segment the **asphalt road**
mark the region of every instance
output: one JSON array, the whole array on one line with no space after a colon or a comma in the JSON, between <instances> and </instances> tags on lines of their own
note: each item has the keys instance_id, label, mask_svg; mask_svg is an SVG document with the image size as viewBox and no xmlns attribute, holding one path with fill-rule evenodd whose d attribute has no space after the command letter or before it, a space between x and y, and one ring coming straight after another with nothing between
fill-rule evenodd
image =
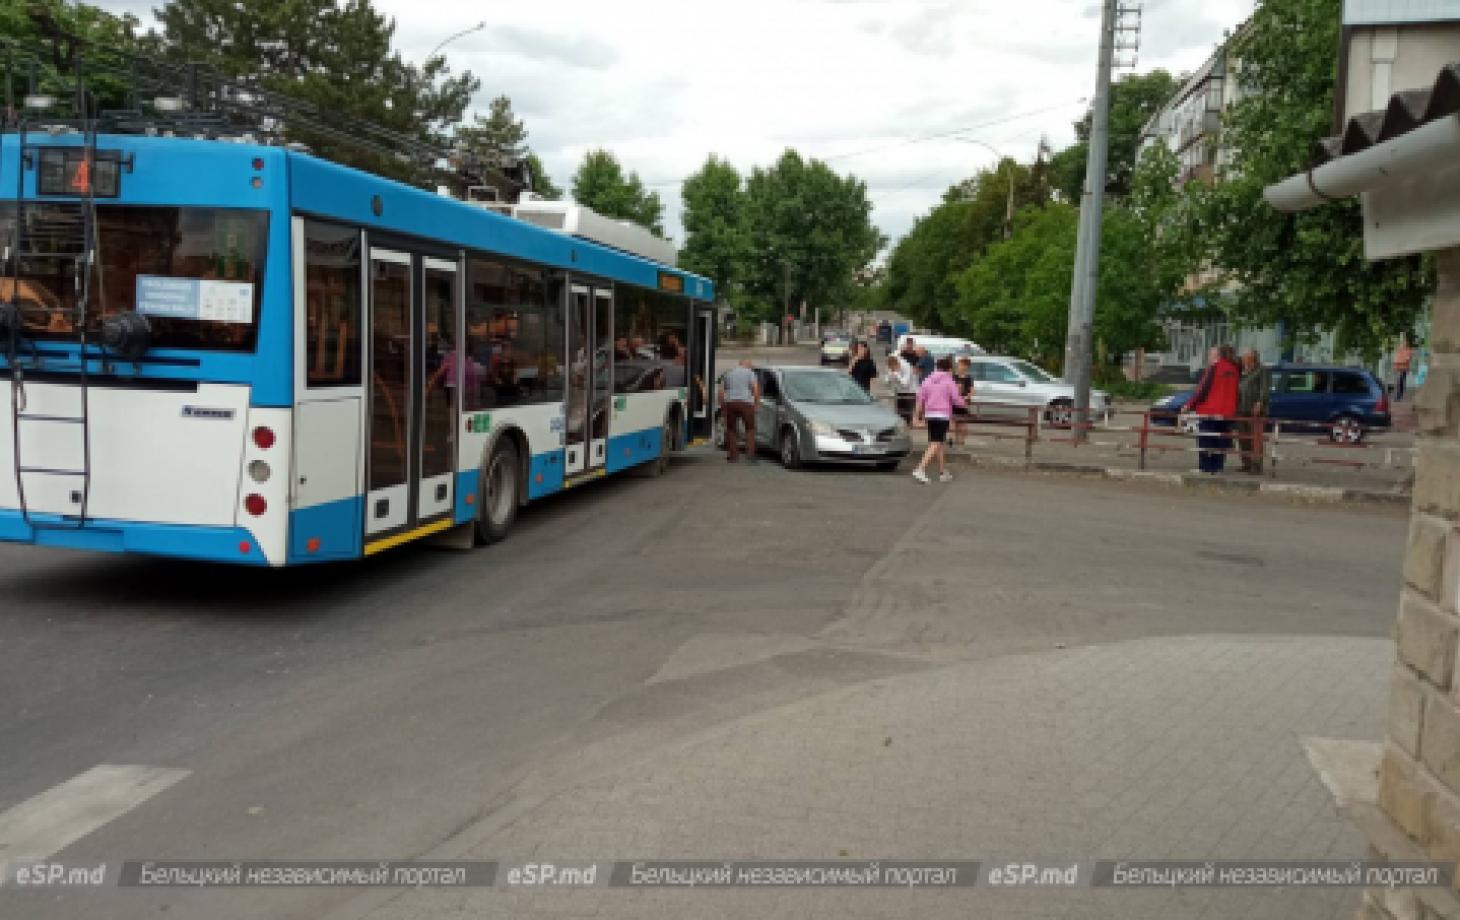
<instances>
[{"instance_id":1,"label":"asphalt road","mask_svg":"<svg viewBox=\"0 0 1460 920\"><path fill-rule=\"evenodd\" d=\"M425 853L510 805L521 783L553 774L591 744L623 736L649 750L722 721L940 659L981 659L1009 652L1162 635L1241 633L1385 637L1393 620L1406 517L1389 509L1344 510L1069 479L966 473L950 486L918 486L904 473L782 470L770 462L733 466L706 450L681 457L661 480L611 479L528 508L507 543L466 553L409 546L357 564L268 572L0 545L0 813L100 764L152 765L189 771L187 777L69 845L56 858L78 865L156 858L407 858ZM348 908L359 891L20 890L0 887L0 918L313 917ZM798 653L755 668L675 654L706 635L793 644Z\"/></svg>"}]
</instances>

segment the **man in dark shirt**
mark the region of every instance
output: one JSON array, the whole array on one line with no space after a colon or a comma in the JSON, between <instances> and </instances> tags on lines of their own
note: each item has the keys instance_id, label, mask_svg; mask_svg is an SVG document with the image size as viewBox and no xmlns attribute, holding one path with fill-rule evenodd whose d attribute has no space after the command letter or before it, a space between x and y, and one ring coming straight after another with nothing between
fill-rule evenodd
<instances>
[{"instance_id":1,"label":"man in dark shirt","mask_svg":"<svg viewBox=\"0 0 1460 920\"><path fill-rule=\"evenodd\" d=\"M917 356L915 367L918 377L919 384L935 371L935 360L926 347L918 346L916 350Z\"/></svg>"},{"instance_id":2,"label":"man in dark shirt","mask_svg":"<svg viewBox=\"0 0 1460 920\"><path fill-rule=\"evenodd\" d=\"M877 368L870 355L870 349L866 343L859 343L854 346L855 350L855 356L850 362L849 373L863 390L870 393L871 381L877 377Z\"/></svg>"}]
</instances>

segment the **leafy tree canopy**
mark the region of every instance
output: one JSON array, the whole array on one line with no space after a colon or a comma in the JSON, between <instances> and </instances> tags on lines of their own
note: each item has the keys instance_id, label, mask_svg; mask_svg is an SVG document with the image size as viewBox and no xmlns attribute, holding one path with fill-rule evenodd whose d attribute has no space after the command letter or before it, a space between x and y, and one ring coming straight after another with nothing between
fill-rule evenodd
<instances>
[{"instance_id":1,"label":"leafy tree canopy","mask_svg":"<svg viewBox=\"0 0 1460 920\"><path fill-rule=\"evenodd\" d=\"M761 317L774 318L789 304L793 309L803 302L810 308L844 308L853 293L855 272L868 264L885 240L871 221L871 205L864 182L852 176L841 177L820 160L807 160L788 148L771 168L754 168L746 183L746 210L749 233L749 253L745 287Z\"/></svg>"},{"instance_id":2,"label":"leafy tree canopy","mask_svg":"<svg viewBox=\"0 0 1460 920\"><path fill-rule=\"evenodd\" d=\"M459 126L455 133L456 142L474 156L485 162L506 166L518 161L526 162L531 180L530 190L541 197L552 200L561 199L562 191L550 179L537 156L526 143L529 133L523 123L513 111L510 98L500 94L492 100L487 114L475 116L472 124Z\"/></svg>"},{"instance_id":3,"label":"leafy tree canopy","mask_svg":"<svg viewBox=\"0 0 1460 920\"><path fill-rule=\"evenodd\" d=\"M697 172L684 181L681 192L683 203L682 220L687 240L680 252L680 263L684 268L705 275L714 281L721 298L733 302L732 290L743 279L748 263L750 242L744 186L739 172L727 161L711 155Z\"/></svg>"},{"instance_id":4,"label":"leafy tree canopy","mask_svg":"<svg viewBox=\"0 0 1460 920\"><path fill-rule=\"evenodd\" d=\"M1207 243L1204 255L1230 296L1226 307L1237 320L1254 325L1283 323L1289 339L1319 329L1336 329L1340 345L1374 355L1387 340L1412 327L1429 291L1429 274L1419 257L1373 263L1363 260L1361 207L1354 198L1298 214L1278 213L1260 197L1265 186L1307 168L1315 141L1331 129L1340 21L1340 8L1327 0L1263 0L1235 50L1242 62L1238 77L1245 95L1228 113L1224 139L1232 152L1232 163L1214 187L1190 186L1195 202L1193 235Z\"/></svg>"},{"instance_id":5,"label":"leafy tree canopy","mask_svg":"<svg viewBox=\"0 0 1460 920\"><path fill-rule=\"evenodd\" d=\"M657 192L647 191L636 171L626 174L614 154L601 148L587 152L572 180L571 193L575 201L606 216L632 221L649 229L657 235L663 236L663 204Z\"/></svg>"},{"instance_id":6,"label":"leafy tree canopy","mask_svg":"<svg viewBox=\"0 0 1460 920\"><path fill-rule=\"evenodd\" d=\"M325 112L354 117L430 142L446 144L448 127L457 123L480 83L469 71L452 77L443 57L433 57L418 67L391 50L396 23L376 10L368 0L171 0L154 12L163 27L165 54L176 61L204 61L228 76L258 79L264 87L313 103ZM305 142L326 157L403 178L416 179L395 157L366 154L332 139L285 127L293 137Z\"/></svg>"},{"instance_id":7,"label":"leafy tree canopy","mask_svg":"<svg viewBox=\"0 0 1460 920\"><path fill-rule=\"evenodd\" d=\"M1106 191L1115 196L1125 195L1135 169L1143 127L1179 87L1182 80L1161 69L1142 74L1129 74L1112 84L1109 115L1109 142ZM1052 160L1053 184L1064 200L1078 205L1085 178L1092 114L1088 111L1074 126L1078 141L1056 154Z\"/></svg>"}]
</instances>

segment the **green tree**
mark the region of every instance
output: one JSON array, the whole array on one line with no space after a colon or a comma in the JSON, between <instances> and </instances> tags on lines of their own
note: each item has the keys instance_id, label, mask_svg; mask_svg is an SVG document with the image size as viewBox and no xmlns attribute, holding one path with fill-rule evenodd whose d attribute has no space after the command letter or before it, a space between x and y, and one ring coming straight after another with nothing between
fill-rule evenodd
<instances>
[{"instance_id":1,"label":"green tree","mask_svg":"<svg viewBox=\"0 0 1460 920\"><path fill-rule=\"evenodd\" d=\"M776 318L787 305L793 308L804 302L809 308L846 309L853 292L855 272L867 265L885 241L871 221L871 206L864 183L853 176L841 177L819 160L805 160L797 152L788 148L771 168L754 168L746 183L747 219L751 243L745 287L752 299L752 310L765 318Z\"/></svg>"},{"instance_id":2,"label":"green tree","mask_svg":"<svg viewBox=\"0 0 1460 920\"><path fill-rule=\"evenodd\" d=\"M952 308L957 300L956 279L991 244L1006 234L1011 182L1015 209L1049 200L1047 174L1042 162L1028 168L1006 158L991 170L984 170L948 189L939 205L924 217L917 220L912 230L898 242L888 261L887 297L892 308L921 324L946 331L967 333L966 316Z\"/></svg>"},{"instance_id":3,"label":"green tree","mask_svg":"<svg viewBox=\"0 0 1460 920\"><path fill-rule=\"evenodd\" d=\"M472 124L458 126L455 133L456 144L471 156L499 167L511 166L519 161L526 164L531 181L530 190L541 197L553 200L560 199L562 192L547 174L540 161L527 144L528 132L523 123L513 111L510 97L499 95L491 101L487 115L476 115Z\"/></svg>"},{"instance_id":4,"label":"green tree","mask_svg":"<svg viewBox=\"0 0 1460 920\"><path fill-rule=\"evenodd\" d=\"M625 174L616 157L607 150L597 149L587 153L572 179L571 194L575 201L606 216L632 221L649 229L657 235L663 236L662 218L663 205L658 193L646 190L636 171Z\"/></svg>"},{"instance_id":5,"label":"green tree","mask_svg":"<svg viewBox=\"0 0 1460 920\"><path fill-rule=\"evenodd\" d=\"M1142 158L1130 180L1130 194L1112 204L1103 218L1094 333L1113 363L1128 351L1160 343L1159 316L1169 307L1191 265L1190 246L1179 215L1183 202L1174 185L1178 163L1160 144ZM993 350L1025 354L1050 365L1056 362L1063 348L1078 227L1078 208L1062 201L1021 210L1012 237L995 243L957 279L958 307L976 341Z\"/></svg>"},{"instance_id":6,"label":"green tree","mask_svg":"<svg viewBox=\"0 0 1460 920\"><path fill-rule=\"evenodd\" d=\"M128 84L117 65L122 54L155 53L156 39L139 33L139 19L129 13L116 15L90 5L59 0L0 0L0 35L11 43L10 58L16 69L14 90L18 98L28 90L29 62L36 62L37 92L52 94L66 101L72 97L78 57L87 76L88 88L99 108L121 108L127 105Z\"/></svg>"},{"instance_id":7,"label":"green tree","mask_svg":"<svg viewBox=\"0 0 1460 920\"><path fill-rule=\"evenodd\" d=\"M1354 198L1295 215L1273 211L1260 196L1265 186L1307 168L1315 140L1331 129L1341 10L1329 0L1262 0L1235 50L1242 62L1238 78L1244 94L1225 119L1224 140L1232 152L1231 165L1211 188L1191 186L1196 224L1191 233L1207 243L1205 254L1229 292L1228 309L1235 320L1256 326L1283 322L1290 338L1319 329L1335 329L1341 345L1372 355L1399 332L1412 328L1430 290L1430 274L1419 257L1366 263L1362 250L1361 205Z\"/></svg>"},{"instance_id":8,"label":"green tree","mask_svg":"<svg viewBox=\"0 0 1460 920\"><path fill-rule=\"evenodd\" d=\"M681 191L683 205L682 220L687 237L680 253L680 266L713 279L721 299L733 302L734 285L743 277L749 253L749 235L746 218L746 196L740 174L729 162L711 155L697 172L684 181Z\"/></svg>"},{"instance_id":9,"label":"green tree","mask_svg":"<svg viewBox=\"0 0 1460 920\"><path fill-rule=\"evenodd\" d=\"M1107 165L1107 191L1114 196L1126 195L1134 171L1145 124L1176 91L1181 81L1164 70L1159 69L1143 74L1128 74L1112 85L1109 115L1109 143ZM1078 203L1083 189L1092 119L1092 114L1087 111L1080 121L1073 123L1078 141L1055 154L1051 163L1052 183L1065 202Z\"/></svg>"},{"instance_id":10,"label":"green tree","mask_svg":"<svg viewBox=\"0 0 1460 920\"><path fill-rule=\"evenodd\" d=\"M171 0L154 12L162 26L167 55L175 61L204 61L231 77L258 81L263 87L313 104L325 116L357 118L420 140L446 146L447 128L457 123L480 82L468 72L452 77L443 57L433 57L417 68L391 49L396 24L364 0ZM286 124L287 133L329 158L419 182L432 164L403 163L394 151L366 152L301 124Z\"/></svg>"}]
</instances>

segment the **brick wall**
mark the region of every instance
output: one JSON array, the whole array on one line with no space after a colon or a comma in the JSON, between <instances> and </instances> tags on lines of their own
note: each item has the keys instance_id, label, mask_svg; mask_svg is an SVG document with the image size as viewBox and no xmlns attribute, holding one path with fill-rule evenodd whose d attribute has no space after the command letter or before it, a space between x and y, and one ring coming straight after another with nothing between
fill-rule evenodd
<instances>
[{"instance_id":1,"label":"brick wall","mask_svg":"<svg viewBox=\"0 0 1460 920\"><path fill-rule=\"evenodd\" d=\"M1398 653L1391 684L1379 789L1379 808L1408 841L1436 860L1460 862L1460 680L1456 673L1460 652L1460 247L1436 253L1438 284L1433 314L1430 371L1415 401L1421 431L1408 545L1403 566L1403 584L1394 634ZM1402 920L1460 916L1451 897L1426 898L1422 892L1367 892L1361 917ZM1376 857L1408 858L1414 854L1384 851L1391 848L1375 841Z\"/></svg>"}]
</instances>

